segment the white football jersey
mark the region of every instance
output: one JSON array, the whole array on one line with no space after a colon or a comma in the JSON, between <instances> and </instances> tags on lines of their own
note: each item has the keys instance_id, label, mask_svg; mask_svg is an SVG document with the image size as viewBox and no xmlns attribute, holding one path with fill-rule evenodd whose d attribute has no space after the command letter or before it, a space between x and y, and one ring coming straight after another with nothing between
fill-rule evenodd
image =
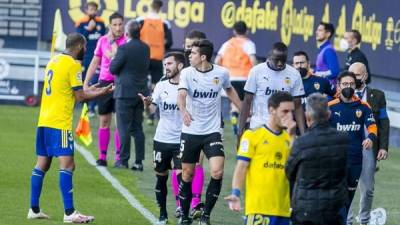
<instances>
[{"instance_id":1,"label":"white football jersey","mask_svg":"<svg viewBox=\"0 0 400 225\"><path fill-rule=\"evenodd\" d=\"M304 89L302 81L301 76L297 70L290 65L286 65L285 69L281 71L274 71L268 67L267 63L262 63L253 67L250 71L249 76L244 88L245 91L254 94L252 105L252 114L250 122L250 128L252 129L266 124L269 116L268 109L268 100L271 95L276 92L281 91L286 91L290 93L293 97L300 97L304 95Z\"/></svg>"},{"instance_id":2,"label":"white football jersey","mask_svg":"<svg viewBox=\"0 0 400 225\"><path fill-rule=\"evenodd\" d=\"M189 127L183 124L182 131L184 133L199 135L209 134L220 131L221 119L221 93L222 89L232 88L229 78L229 74L228 70L220 66L213 64L212 70L202 72L193 67L189 67L182 70L181 73L179 85L179 89L186 89L188 94L186 101L186 107L193 119Z\"/></svg>"},{"instance_id":3,"label":"white football jersey","mask_svg":"<svg viewBox=\"0 0 400 225\"><path fill-rule=\"evenodd\" d=\"M178 88L178 84L171 83L171 82L168 78L167 80L163 80L157 83L154 89L152 96L153 102L159 109L160 115L160 119L157 126L154 138L154 140L160 142L167 143L180 144L180 139L182 127L182 117L177 104Z\"/></svg>"}]
</instances>

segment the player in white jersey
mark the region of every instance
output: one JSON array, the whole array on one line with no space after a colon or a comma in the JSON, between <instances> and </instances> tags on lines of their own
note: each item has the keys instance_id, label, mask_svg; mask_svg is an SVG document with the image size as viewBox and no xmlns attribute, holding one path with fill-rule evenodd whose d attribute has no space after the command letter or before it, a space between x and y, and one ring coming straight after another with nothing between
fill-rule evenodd
<instances>
[{"instance_id":1,"label":"player in white jersey","mask_svg":"<svg viewBox=\"0 0 400 225\"><path fill-rule=\"evenodd\" d=\"M221 189L224 163L224 152L220 133L221 97L221 92L223 88L230 100L234 103L236 107L240 108L240 101L236 92L232 87L229 78L229 72L224 68L211 63L211 59L213 51L213 44L207 40L203 40L193 44L189 59L191 66L182 70L179 83L178 100L178 105L183 117L183 123L181 139L181 144L182 180L180 186L180 199L182 210L182 216L179 224L182 225L192 224L189 215L189 208L192 195L191 186L192 178L196 162L198 162L200 153L202 149L209 162L211 177L206 194L205 206L200 219L200 225L209 225L211 212L218 198Z\"/></svg>"},{"instance_id":2,"label":"player in white jersey","mask_svg":"<svg viewBox=\"0 0 400 225\"><path fill-rule=\"evenodd\" d=\"M242 105L239 121L239 138L244 130L251 109L250 128L252 129L263 125L264 121L268 121L268 98L274 93L280 91L287 91L294 97L295 109L295 114L294 116L301 134L304 133L305 125L303 108L301 104L301 97L305 94L301 76L297 70L286 63L288 50L286 45L281 42L273 44L273 49L271 50L265 63L261 63L253 67L250 71L249 76L244 88L245 92L245 96Z\"/></svg>"},{"instance_id":3,"label":"player in white jersey","mask_svg":"<svg viewBox=\"0 0 400 225\"><path fill-rule=\"evenodd\" d=\"M180 178L181 171L180 152L180 140L182 125L182 117L177 104L178 86L180 73L184 66L185 58L183 54L179 52L170 52L165 55L163 62L166 73L165 78L158 82L154 88L152 96L145 97L141 94L139 94L144 102L145 107L149 109L154 114L158 106L160 114L160 119L157 126L154 138L154 143L153 160L157 179L155 187L156 200L160 208L160 213L159 220L157 224L162 225L167 224L168 216L166 206L167 190L168 170L172 169L171 164L172 163Z\"/></svg>"}]
</instances>

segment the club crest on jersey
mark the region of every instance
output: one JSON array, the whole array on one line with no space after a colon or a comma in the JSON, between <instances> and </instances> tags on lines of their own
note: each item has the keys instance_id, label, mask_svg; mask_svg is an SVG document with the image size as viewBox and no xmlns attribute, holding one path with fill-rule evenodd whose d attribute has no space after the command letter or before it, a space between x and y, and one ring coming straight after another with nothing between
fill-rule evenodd
<instances>
[{"instance_id":1,"label":"club crest on jersey","mask_svg":"<svg viewBox=\"0 0 400 225\"><path fill-rule=\"evenodd\" d=\"M314 84L314 88L317 90L321 89L320 88L320 84L316 82Z\"/></svg>"},{"instance_id":2,"label":"club crest on jersey","mask_svg":"<svg viewBox=\"0 0 400 225\"><path fill-rule=\"evenodd\" d=\"M362 112L359 108L358 110L357 108L356 113L357 118L360 118L362 116Z\"/></svg>"},{"instance_id":3,"label":"club crest on jersey","mask_svg":"<svg viewBox=\"0 0 400 225\"><path fill-rule=\"evenodd\" d=\"M219 84L219 78L218 77L214 77L213 82L216 86L217 85Z\"/></svg>"},{"instance_id":4,"label":"club crest on jersey","mask_svg":"<svg viewBox=\"0 0 400 225\"><path fill-rule=\"evenodd\" d=\"M168 93L169 92L165 91L161 93L160 96L161 99L166 99L168 97Z\"/></svg>"},{"instance_id":5,"label":"club crest on jersey","mask_svg":"<svg viewBox=\"0 0 400 225\"><path fill-rule=\"evenodd\" d=\"M289 77L286 77L284 80L284 82L285 84L290 85L291 83L291 81Z\"/></svg>"},{"instance_id":6,"label":"club crest on jersey","mask_svg":"<svg viewBox=\"0 0 400 225\"><path fill-rule=\"evenodd\" d=\"M282 153L281 152L277 152L275 155L275 159L279 161L280 160L282 159Z\"/></svg>"}]
</instances>

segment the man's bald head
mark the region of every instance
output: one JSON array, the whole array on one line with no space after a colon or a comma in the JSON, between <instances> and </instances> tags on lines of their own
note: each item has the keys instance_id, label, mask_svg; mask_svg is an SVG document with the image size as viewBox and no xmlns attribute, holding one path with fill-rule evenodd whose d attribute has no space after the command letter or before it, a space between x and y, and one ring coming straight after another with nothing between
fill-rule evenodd
<instances>
[{"instance_id":1,"label":"man's bald head","mask_svg":"<svg viewBox=\"0 0 400 225\"><path fill-rule=\"evenodd\" d=\"M348 70L350 72L354 73L356 76L356 83L358 83L356 89L360 89L360 88L364 87L366 81L368 77L368 73L366 67L363 63L357 62L352 64L351 64ZM357 81L361 81L362 82L357 82Z\"/></svg>"},{"instance_id":2,"label":"man's bald head","mask_svg":"<svg viewBox=\"0 0 400 225\"><path fill-rule=\"evenodd\" d=\"M350 72L352 72L356 74L356 76L359 75L365 75L365 73L368 77L366 66L363 63L359 62L354 62L356 63L351 64L348 70Z\"/></svg>"}]
</instances>

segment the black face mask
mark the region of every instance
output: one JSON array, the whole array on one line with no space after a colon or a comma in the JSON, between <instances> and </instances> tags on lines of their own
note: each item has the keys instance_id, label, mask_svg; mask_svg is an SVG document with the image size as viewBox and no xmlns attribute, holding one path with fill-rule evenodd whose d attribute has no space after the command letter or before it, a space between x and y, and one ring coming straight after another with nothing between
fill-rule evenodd
<instances>
[{"instance_id":1,"label":"black face mask","mask_svg":"<svg viewBox=\"0 0 400 225\"><path fill-rule=\"evenodd\" d=\"M364 83L363 80L359 79L356 79L355 85L356 83L356 89L360 89Z\"/></svg>"},{"instance_id":2,"label":"black face mask","mask_svg":"<svg viewBox=\"0 0 400 225\"><path fill-rule=\"evenodd\" d=\"M84 52L85 54L84 49L83 47L78 54L77 56L77 60L78 60L82 61L84 57Z\"/></svg>"},{"instance_id":3,"label":"black face mask","mask_svg":"<svg viewBox=\"0 0 400 225\"><path fill-rule=\"evenodd\" d=\"M97 15L89 15L89 20L94 20L96 16Z\"/></svg>"},{"instance_id":4,"label":"black face mask","mask_svg":"<svg viewBox=\"0 0 400 225\"><path fill-rule=\"evenodd\" d=\"M355 91L354 89L350 87L345 87L347 88L343 88L341 91L341 93L343 96L344 97L348 99L349 99L353 96Z\"/></svg>"},{"instance_id":5,"label":"black face mask","mask_svg":"<svg viewBox=\"0 0 400 225\"><path fill-rule=\"evenodd\" d=\"M191 49L188 49L184 50L184 55L186 60L189 61L189 56L191 53Z\"/></svg>"},{"instance_id":6,"label":"black face mask","mask_svg":"<svg viewBox=\"0 0 400 225\"><path fill-rule=\"evenodd\" d=\"M306 68L302 68L301 66L298 70L302 78L306 77L308 73L308 69Z\"/></svg>"}]
</instances>

